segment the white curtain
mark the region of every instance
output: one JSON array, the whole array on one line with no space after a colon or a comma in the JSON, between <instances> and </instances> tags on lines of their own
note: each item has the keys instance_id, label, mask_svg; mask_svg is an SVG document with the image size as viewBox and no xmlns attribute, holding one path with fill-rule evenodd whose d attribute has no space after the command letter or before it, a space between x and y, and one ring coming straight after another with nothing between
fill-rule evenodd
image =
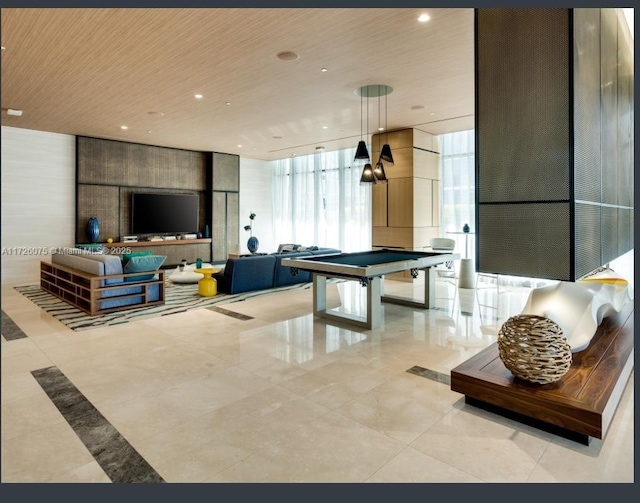
<instances>
[{"instance_id":1,"label":"white curtain","mask_svg":"<svg viewBox=\"0 0 640 503\"><path fill-rule=\"evenodd\" d=\"M443 233L454 231L462 231L464 225L468 224L472 233L475 231L475 130L464 131L440 135L441 162L442 174L442 209L441 216Z\"/></svg>"},{"instance_id":2,"label":"white curtain","mask_svg":"<svg viewBox=\"0 0 640 503\"><path fill-rule=\"evenodd\" d=\"M273 206L275 243L292 243L307 246L315 245L337 248L347 252L367 250L371 248L371 186L359 184L362 166L354 165L355 148L273 161Z\"/></svg>"}]
</instances>

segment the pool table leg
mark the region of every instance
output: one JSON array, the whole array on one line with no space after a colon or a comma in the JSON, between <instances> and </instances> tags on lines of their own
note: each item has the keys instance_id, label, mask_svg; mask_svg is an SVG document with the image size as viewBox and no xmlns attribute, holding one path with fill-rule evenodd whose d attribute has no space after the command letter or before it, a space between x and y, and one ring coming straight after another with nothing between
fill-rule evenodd
<instances>
[{"instance_id":1,"label":"pool table leg","mask_svg":"<svg viewBox=\"0 0 640 503\"><path fill-rule=\"evenodd\" d=\"M326 310L327 303L326 284L326 277L313 273L313 299L314 315L322 315Z\"/></svg>"},{"instance_id":2,"label":"pool table leg","mask_svg":"<svg viewBox=\"0 0 640 503\"><path fill-rule=\"evenodd\" d=\"M380 327L383 321L383 312L381 302L381 285L382 279L378 277L369 278L367 285L367 310L366 317L342 313L333 309L327 309L327 303L326 276L315 273L313 275L313 307L314 315L324 318L345 323L349 323L361 327L369 329L374 329Z\"/></svg>"},{"instance_id":3,"label":"pool table leg","mask_svg":"<svg viewBox=\"0 0 640 503\"><path fill-rule=\"evenodd\" d=\"M382 319L383 313L381 303L381 293L383 289L383 280L380 276L370 278L367 287L367 328L376 328L382 325Z\"/></svg>"},{"instance_id":4,"label":"pool table leg","mask_svg":"<svg viewBox=\"0 0 640 503\"><path fill-rule=\"evenodd\" d=\"M427 309L435 309L435 292L436 272L435 267L429 267L424 269L425 275L425 279L424 283L425 287L424 297L425 301L424 304Z\"/></svg>"}]
</instances>

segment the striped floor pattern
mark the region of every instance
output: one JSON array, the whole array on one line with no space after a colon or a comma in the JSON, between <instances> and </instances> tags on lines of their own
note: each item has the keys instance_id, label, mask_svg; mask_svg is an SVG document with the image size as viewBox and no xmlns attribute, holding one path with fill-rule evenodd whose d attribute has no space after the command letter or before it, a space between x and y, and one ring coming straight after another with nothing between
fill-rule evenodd
<instances>
[{"instance_id":1,"label":"striped floor pattern","mask_svg":"<svg viewBox=\"0 0 640 503\"><path fill-rule=\"evenodd\" d=\"M96 316L91 316L77 308L41 289L39 285L21 286L16 286L15 289L48 313L73 330L80 331L108 325L115 325L143 319L179 313L202 308L208 308L220 304L228 304L271 293L291 290L312 288L309 282L284 287L236 294L226 294L220 293L213 297L199 297L196 285L167 285L164 305L153 306L138 308ZM226 314L223 309L222 314Z\"/></svg>"}]
</instances>

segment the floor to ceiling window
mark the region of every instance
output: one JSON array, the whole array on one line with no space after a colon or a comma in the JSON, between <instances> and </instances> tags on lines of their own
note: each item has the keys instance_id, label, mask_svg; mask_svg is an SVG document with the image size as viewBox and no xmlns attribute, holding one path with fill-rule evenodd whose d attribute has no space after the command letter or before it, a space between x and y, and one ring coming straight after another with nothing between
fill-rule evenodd
<instances>
[{"instance_id":1,"label":"floor to ceiling window","mask_svg":"<svg viewBox=\"0 0 640 503\"><path fill-rule=\"evenodd\" d=\"M442 169L442 210L441 217L443 231L461 231L464 224L468 224L473 232L475 225L475 147L474 130L463 131L440 135L440 145Z\"/></svg>"},{"instance_id":2,"label":"floor to ceiling window","mask_svg":"<svg viewBox=\"0 0 640 503\"><path fill-rule=\"evenodd\" d=\"M360 184L361 167L352 165L356 149L341 150L273 161L273 206L275 242L334 247L346 252L367 250L371 248L371 186Z\"/></svg>"},{"instance_id":3,"label":"floor to ceiling window","mask_svg":"<svg viewBox=\"0 0 640 503\"><path fill-rule=\"evenodd\" d=\"M471 255L475 245L475 130L469 130L440 135L441 173L441 227L443 236L456 239L457 243L456 248L463 251L467 245ZM462 231L465 224L469 225L471 233L468 237L469 243L464 242L467 237L450 233Z\"/></svg>"}]
</instances>

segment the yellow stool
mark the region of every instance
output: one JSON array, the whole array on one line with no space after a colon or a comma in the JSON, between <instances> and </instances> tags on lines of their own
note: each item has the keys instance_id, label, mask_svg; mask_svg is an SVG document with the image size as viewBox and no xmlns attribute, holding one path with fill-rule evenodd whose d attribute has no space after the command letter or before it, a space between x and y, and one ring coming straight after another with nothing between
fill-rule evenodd
<instances>
[{"instance_id":1,"label":"yellow stool","mask_svg":"<svg viewBox=\"0 0 640 503\"><path fill-rule=\"evenodd\" d=\"M207 297L215 296L217 293L217 283L216 279L211 277L212 274L219 271L219 269L209 268L204 268L202 269L196 269L193 271L204 275L203 279L199 280L198 285L198 292L200 296Z\"/></svg>"}]
</instances>

